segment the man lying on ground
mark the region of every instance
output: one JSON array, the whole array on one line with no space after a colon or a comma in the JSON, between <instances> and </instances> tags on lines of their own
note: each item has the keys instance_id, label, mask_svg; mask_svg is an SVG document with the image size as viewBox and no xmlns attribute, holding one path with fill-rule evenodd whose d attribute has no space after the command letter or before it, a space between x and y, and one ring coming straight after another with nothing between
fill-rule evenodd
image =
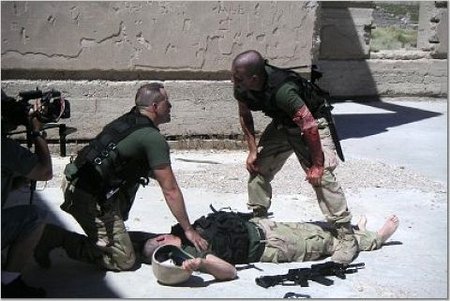
<instances>
[{"instance_id":1,"label":"man lying on ground","mask_svg":"<svg viewBox=\"0 0 450 301\"><path fill-rule=\"evenodd\" d=\"M192 255L194 259L185 260L182 265L188 272L201 271L212 275L218 280L230 280L236 278L237 271L234 265L255 262L298 262L318 260L331 256L335 252L338 245L336 237L332 232L334 230L325 223L278 222L267 218L254 218L247 220L237 213L218 211L196 221L193 226L208 242L209 246L208 251L198 252L186 238L178 225L173 226L170 234L163 234L147 240L142 248L142 261L150 264L152 255L157 248L164 245L174 245ZM395 215L390 215L384 225L376 232L366 229L367 220L365 216L361 217L354 229L360 251L372 251L380 248L397 229L399 225L399 218Z\"/></svg>"}]
</instances>

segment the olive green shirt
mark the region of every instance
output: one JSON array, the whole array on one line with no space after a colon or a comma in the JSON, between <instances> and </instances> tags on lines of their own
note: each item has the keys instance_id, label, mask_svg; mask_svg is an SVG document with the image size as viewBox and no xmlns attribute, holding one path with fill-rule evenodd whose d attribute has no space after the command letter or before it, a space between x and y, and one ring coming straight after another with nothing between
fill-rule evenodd
<instances>
[{"instance_id":1,"label":"olive green shirt","mask_svg":"<svg viewBox=\"0 0 450 301\"><path fill-rule=\"evenodd\" d=\"M272 74L276 71L271 67L266 65L266 71L268 76L263 91L248 91L235 88L234 95L237 100L246 103L250 110L255 111L263 111L268 116L280 122L278 123L290 123L296 113L305 103L300 96L300 88L295 82L287 81L280 86L276 92L275 96L273 96L274 90L277 87L272 87L270 83Z\"/></svg>"},{"instance_id":2,"label":"olive green shirt","mask_svg":"<svg viewBox=\"0 0 450 301\"><path fill-rule=\"evenodd\" d=\"M292 82L287 82L280 87L276 94L275 100L278 107L285 112L290 116L293 117L298 110L306 103L302 100L299 95L299 86Z\"/></svg>"},{"instance_id":3,"label":"olive green shirt","mask_svg":"<svg viewBox=\"0 0 450 301\"><path fill-rule=\"evenodd\" d=\"M170 149L168 144L164 137L160 133L158 129L151 127L145 127L135 131L119 142L117 147L120 157L124 162L128 162L127 166L124 170L125 178L134 177L137 170L147 170L148 176L153 178L153 170L157 167L163 165L170 164Z\"/></svg>"},{"instance_id":4,"label":"olive green shirt","mask_svg":"<svg viewBox=\"0 0 450 301\"><path fill-rule=\"evenodd\" d=\"M134 131L118 142L115 152L118 158L114 162L117 175L111 175L111 177L115 177L122 182L120 186L121 195L124 196L119 206L124 220L128 219L128 214L131 207L140 184L140 178L145 177L155 178L153 170L162 165L170 165L170 149L168 143L156 127L144 127ZM100 183L95 183L95 178L89 176L89 174L84 174L72 180L72 184L76 187L87 192L91 191L96 194L95 190ZM75 163L69 163L68 165Z\"/></svg>"}]
</instances>

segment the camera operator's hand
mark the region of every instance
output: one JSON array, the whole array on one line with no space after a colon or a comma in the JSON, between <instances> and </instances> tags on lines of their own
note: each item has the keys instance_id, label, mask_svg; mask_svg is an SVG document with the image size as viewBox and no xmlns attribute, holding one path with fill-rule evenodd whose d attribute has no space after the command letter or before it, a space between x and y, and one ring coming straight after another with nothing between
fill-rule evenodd
<instances>
[{"instance_id":1,"label":"camera operator's hand","mask_svg":"<svg viewBox=\"0 0 450 301\"><path fill-rule=\"evenodd\" d=\"M28 117L29 123L31 127L32 133L31 137L35 146L35 152L39 159L38 163L31 171L27 176L29 178L35 180L41 181L45 181L49 180L53 177L52 170L52 163L50 154L48 146L44 136L40 132L42 128L43 124L38 118L41 108L41 103L38 99L34 104L33 108L29 112Z\"/></svg>"},{"instance_id":2,"label":"camera operator's hand","mask_svg":"<svg viewBox=\"0 0 450 301\"><path fill-rule=\"evenodd\" d=\"M39 121L38 116L39 112L40 114L41 107L41 103L40 99L37 99L32 108L31 107L28 113L28 117L29 123L33 132L39 132L42 128L43 124Z\"/></svg>"}]
</instances>

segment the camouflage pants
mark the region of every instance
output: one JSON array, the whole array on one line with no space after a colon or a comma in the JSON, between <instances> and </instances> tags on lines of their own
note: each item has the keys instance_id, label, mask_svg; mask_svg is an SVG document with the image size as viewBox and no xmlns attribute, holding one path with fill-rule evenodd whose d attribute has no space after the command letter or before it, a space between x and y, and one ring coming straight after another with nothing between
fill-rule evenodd
<instances>
[{"instance_id":1,"label":"camouflage pants","mask_svg":"<svg viewBox=\"0 0 450 301\"><path fill-rule=\"evenodd\" d=\"M337 244L337 238L333 236L329 226L310 223L278 222L268 219L254 219L253 222L259 226L263 230L266 235L266 245L263 253L260 259L261 262L272 262L276 263L283 262L300 262L317 260L332 255ZM355 230L355 236L358 241L359 251L369 251L377 249L381 247L381 239L376 232L370 231L363 231Z\"/></svg>"},{"instance_id":2,"label":"camouflage pants","mask_svg":"<svg viewBox=\"0 0 450 301\"><path fill-rule=\"evenodd\" d=\"M110 205L106 207L101 207L96 197L79 189L75 189L74 185L69 185L63 183L65 202L61 205L61 209L72 215L77 221L89 238L90 243L82 246L85 249L77 252L79 258L73 258L73 259L96 264L108 270L120 271L129 269L134 265L136 256L129 234L128 235L120 209L120 202L132 197L121 191L118 192L114 202ZM71 246L66 244L62 247L76 249L81 246ZM67 236L79 234L67 231L65 234ZM66 242L75 242L77 239L65 239Z\"/></svg>"},{"instance_id":3,"label":"camouflage pants","mask_svg":"<svg viewBox=\"0 0 450 301\"><path fill-rule=\"evenodd\" d=\"M280 171L283 166L292 153L295 153L303 169L306 171L310 157L307 146L303 140L299 128L287 128L283 127L279 128L271 122L263 133L259 143L260 150L258 154L257 160L260 170L260 174L250 177L248 181L248 204L249 209L254 209L260 207L268 208L271 206L272 192L271 182L276 174ZM325 168L320 187L313 187L321 210L327 220L331 223L346 223L351 221L352 216L348 209L346 199L344 193L333 172L338 165L338 161L335 149L326 120L323 118L317 120L324 156L324 166Z\"/></svg>"}]
</instances>

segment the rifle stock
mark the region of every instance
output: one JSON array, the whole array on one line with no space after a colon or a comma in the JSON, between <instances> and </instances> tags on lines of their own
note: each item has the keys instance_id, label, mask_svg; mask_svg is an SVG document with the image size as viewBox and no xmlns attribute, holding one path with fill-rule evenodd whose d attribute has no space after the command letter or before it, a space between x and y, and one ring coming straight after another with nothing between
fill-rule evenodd
<instances>
[{"instance_id":1,"label":"rifle stock","mask_svg":"<svg viewBox=\"0 0 450 301\"><path fill-rule=\"evenodd\" d=\"M262 286L260 287L266 288L277 285L278 284L283 283L285 280L283 276L284 275L277 275L273 276L265 276L259 277L255 279L257 285Z\"/></svg>"}]
</instances>

